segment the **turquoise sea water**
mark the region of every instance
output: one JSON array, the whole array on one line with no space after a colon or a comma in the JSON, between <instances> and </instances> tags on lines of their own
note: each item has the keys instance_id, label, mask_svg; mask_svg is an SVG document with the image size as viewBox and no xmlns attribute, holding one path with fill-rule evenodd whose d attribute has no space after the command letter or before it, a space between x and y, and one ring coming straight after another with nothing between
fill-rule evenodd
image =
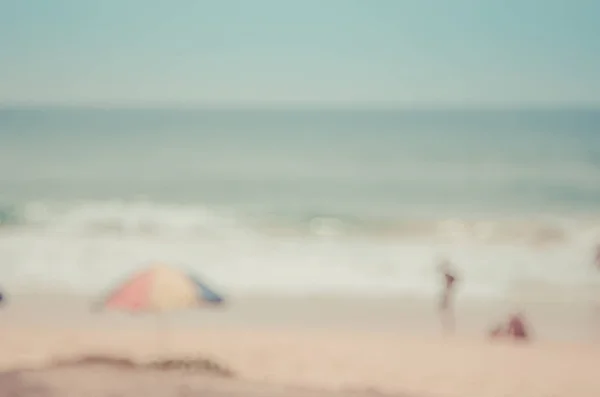
<instances>
[{"instance_id":1,"label":"turquoise sea water","mask_svg":"<svg viewBox=\"0 0 600 397\"><path fill-rule=\"evenodd\" d=\"M265 110L65 109L2 109L0 113L0 276L13 288L56 286L92 291L153 259L180 262L210 276L226 289L287 292L334 291L358 293L433 292L437 286L432 262L441 255L450 256L466 275L465 293L501 295L520 285L542 285L546 288L571 288L589 282L590 251L600 235L600 111L590 110L332 110Z\"/></svg>"}]
</instances>

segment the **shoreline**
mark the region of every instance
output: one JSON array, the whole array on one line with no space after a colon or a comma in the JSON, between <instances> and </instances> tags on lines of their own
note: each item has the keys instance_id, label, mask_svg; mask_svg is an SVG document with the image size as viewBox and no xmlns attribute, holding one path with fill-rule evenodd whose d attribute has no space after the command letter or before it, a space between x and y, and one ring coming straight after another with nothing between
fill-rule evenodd
<instances>
[{"instance_id":1,"label":"shoreline","mask_svg":"<svg viewBox=\"0 0 600 397\"><path fill-rule=\"evenodd\" d=\"M384 296L346 295L321 295L303 296L268 294L228 295L228 301L224 307L166 313L160 316L160 322L176 328L219 327L343 329L364 331L395 332L436 337L440 335L441 331L437 297L418 296L407 294ZM499 299L475 299L462 296L458 293L455 303L457 336L486 337L488 330L508 314L516 310L524 312L537 340L552 341L598 341L600 337L600 304L595 301L566 301L546 302L518 297ZM10 296L0 312L5 322L13 325L36 326L55 328L57 324L66 327L91 327L103 329L117 328L132 329L156 325L158 318L153 315L103 311L94 313L90 310L94 297L64 294L17 294Z\"/></svg>"}]
</instances>

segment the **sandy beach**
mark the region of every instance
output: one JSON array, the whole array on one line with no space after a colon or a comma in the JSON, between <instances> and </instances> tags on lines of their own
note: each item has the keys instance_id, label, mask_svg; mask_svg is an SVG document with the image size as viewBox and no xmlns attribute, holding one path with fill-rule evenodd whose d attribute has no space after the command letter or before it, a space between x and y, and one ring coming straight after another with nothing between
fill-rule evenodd
<instances>
[{"instance_id":1,"label":"sandy beach","mask_svg":"<svg viewBox=\"0 0 600 397\"><path fill-rule=\"evenodd\" d=\"M600 1L435 1L28 1L0 1L0 397L600 397L600 54L595 37L600 37Z\"/></svg>"},{"instance_id":2,"label":"sandy beach","mask_svg":"<svg viewBox=\"0 0 600 397\"><path fill-rule=\"evenodd\" d=\"M528 309L537 340L526 345L487 341L484 325L507 308L490 305L463 305L462 326L455 336L439 336L429 302L407 299L395 301L387 299L353 300L346 298L247 298L225 310L175 314L163 317L122 315L113 313L91 314L85 310L86 300L62 297L28 298L5 308L1 315L4 325L0 333L0 364L5 373L0 381L0 390L24 387L17 395L34 395L33 385L55 391L52 395L105 396L153 395L276 396L309 396L389 394L415 396L597 396L600 391L600 381L596 369L600 345L595 343L587 323L585 306L563 304L529 304ZM52 367L55 360L82 357L87 355L127 358L141 364L160 358L182 359L193 357L203 357L231 370L235 376L224 379L208 372L185 373L174 370L166 372L144 369L124 369L109 365Z\"/></svg>"}]
</instances>

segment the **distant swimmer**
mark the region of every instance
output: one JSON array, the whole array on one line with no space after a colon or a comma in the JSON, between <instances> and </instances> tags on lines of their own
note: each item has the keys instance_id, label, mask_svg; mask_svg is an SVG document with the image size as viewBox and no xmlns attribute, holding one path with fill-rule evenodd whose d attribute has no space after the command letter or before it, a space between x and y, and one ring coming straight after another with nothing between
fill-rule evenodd
<instances>
[{"instance_id":1,"label":"distant swimmer","mask_svg":"<svg viewBox=\"0 0 600 397\"><path fill-rule=\"evenodd\" d=\"M454 331L455 324L454 324L453 301L453 296L457 279L456 274L452 269L451 263L447 260L443 259L439 265L439 270L442 274L444 278L443 281L443 287L439 307L443 328L447 331Z\"/></svg>"}]
</instances>

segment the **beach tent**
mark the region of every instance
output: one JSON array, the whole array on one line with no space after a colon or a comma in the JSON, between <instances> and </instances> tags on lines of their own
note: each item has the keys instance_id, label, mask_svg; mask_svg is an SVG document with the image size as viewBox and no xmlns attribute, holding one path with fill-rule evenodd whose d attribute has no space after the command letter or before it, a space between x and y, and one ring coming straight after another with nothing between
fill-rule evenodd
<instances>
[{"instance_id":1,"label":"beach tent","mask_svg":"<svg viewBox=\"0 0 600 397\"><path fill-rule=\"evenodd\" d=\"M133 275L106 295L102 300L93 305L93 310L113 310L134 313L154 313L160 323L161 314L168 311L214 307L222 305L225 301L223 297L205 284L199 277L164 264L155 264ZM165 336L158 333L158 339L164 342Z\"/></svg>"},{"instance_id":2,"label":"beach tent","mask_svg":"<svg viewBox=\"0 0 600 397\"><path fill-rule=\"evenodd\" d=\"M98 308L131 312L152 312L156 313L175 310L214 306L224 304L224 298L209 287L195 275L183 272L176 268L161 264L155 264L144 270L133 275L125 282L114 289L103 299Z\"/></svg>"}]
</instances>

